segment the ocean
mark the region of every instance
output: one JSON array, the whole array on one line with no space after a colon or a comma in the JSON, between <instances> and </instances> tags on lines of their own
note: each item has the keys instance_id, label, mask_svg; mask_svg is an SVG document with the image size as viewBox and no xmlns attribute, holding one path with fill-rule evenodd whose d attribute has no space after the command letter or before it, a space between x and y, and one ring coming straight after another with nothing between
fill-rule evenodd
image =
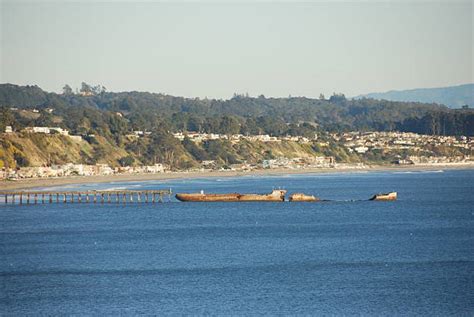
<instances>
[{"instance_id":1,"label":"ocean","mask_svg":"<svg viewBox=\"0 0 474 317\"><path fill-rule=\"evenodd\" d=\"M474 315L474 170L440 170L436 171L367 172L216 178L65 186L57 190L118 189L171 189L175 192L269 192L275 187L315 195L328 201L316 203L184 203L174 200L165 203L101 204L74 204L0 205L0 316L39 315L276 315ZM366 200L375 193L397 191L399 199L394 202L376 202Z\"/></svg>"}]
</instances>

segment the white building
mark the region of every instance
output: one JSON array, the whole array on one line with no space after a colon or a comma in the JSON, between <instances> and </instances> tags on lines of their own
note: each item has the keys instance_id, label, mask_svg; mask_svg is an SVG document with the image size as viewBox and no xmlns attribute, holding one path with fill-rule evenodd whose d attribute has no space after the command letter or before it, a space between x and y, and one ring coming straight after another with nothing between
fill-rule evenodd
<instances>
[{"instance_id":1,"label":"white building","mask_svg":"<svg viewBox=\"0 0 474 317\"><path fill-rule=\"evenodd\" d=\"M107 164L96 164L95 167L95 174L98 175L110 175L114 174L114 170Z\"/></svg>"},{"instance_id":2,"label":"white building","mask_svg":"<svg viewBox=\"0 0 474 317\"><path fill-rule=\"evenodd\" d=\"M183 141L185 137L185 135L181 132L176 132L178 133L173 133L173 136L181 141Z\"/></svg>"},{"instance_id":3,"label":"white building","mask_svg":"<svg viewBox=\"0 0 474 317\"><path fill-rule=\"evenodd\" d=\"M69 131L65 129L63 129L59 127L26 127L24 130L25 132L30 133L40 133L49 134L53 132L59 133L61 135L67 136L69 135Z\"/></svg>"},{"instance_id":4,"label":"white building","mask_svg":"<svg viewBox=\"0 0 474 317\"><path fill-rule=\"evenodd\" d=\"M163 164L155 164L151 166L146 166L145 170L147 174L148 173L162 173L164 172L164 168Z\"/></svg>"},{"instance_id":5,"label":"white building","mask_svg":"<svg viewBox=\"0 0 474 317\"><path fill-rule=\"evenodd\" d=\"M23 130L28 133L41 133L48 134L50 133L50 129L47 127L27 127Z\"/></svg>"},{"instance_id":6,"label":"white building","mask_svg":"<svg viewBox=\"0 0 474 317\"><path fill-rule=\"evenodd\" d=\"M364 146L360 146L355 148L354 147L354 151L360 154L362 154L366 153L369 149L369 148Z\"/></svg>"}]
</instances>

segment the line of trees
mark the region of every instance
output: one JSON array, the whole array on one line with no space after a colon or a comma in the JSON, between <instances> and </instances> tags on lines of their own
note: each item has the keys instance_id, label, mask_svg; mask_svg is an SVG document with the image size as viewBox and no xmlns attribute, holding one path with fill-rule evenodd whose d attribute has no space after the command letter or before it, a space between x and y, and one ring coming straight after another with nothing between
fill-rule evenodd
<instances>
[{"instance_id":1,"label":"line of trees","mask_svg":"<svg viewBox=\"0 0 474 317\"><path fill-rule=\"evenodd\" d=\"M81 82L81 87L79 91L82 95L89 95L87 96L94 95L98 95L106 92L106 87L105 87L101 85L97 85L93 86L86 83L87 82ZM73 90L69 84L65 84L65 85L62 89L63 93L61 93L65 96L70 96L74 94Z\"/></svg>"}]
</instances>

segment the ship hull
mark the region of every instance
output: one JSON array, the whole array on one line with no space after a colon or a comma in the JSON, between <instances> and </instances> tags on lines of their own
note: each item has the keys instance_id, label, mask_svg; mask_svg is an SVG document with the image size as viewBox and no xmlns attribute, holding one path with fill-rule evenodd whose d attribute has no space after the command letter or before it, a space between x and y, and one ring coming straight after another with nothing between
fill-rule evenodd
<instances>
[{"instance_id":1,"label":"ship hull","mask_svg":"<svg viewBox=\"0 0 474 317\"><path fill-rule=\"evenodd\" d=\"M280 202L284 201L285 191L278 190L273 192L269 194L241 194L237 193L217 194L191 193L179 193L175 196L179 201L186 202L242 202L263 201Z\"/></svg>"},{"instance_id":2,"label":"ship hull","mask_svg":"<svg viewBox=\"0 0 474 317\"><path fill-rule=\"evenodd\" d=\"M184 202L214 202L223 201L234 202L239 201L239 194L176 194L176 199L177 199Z\"/></svg>"}]
</instances>

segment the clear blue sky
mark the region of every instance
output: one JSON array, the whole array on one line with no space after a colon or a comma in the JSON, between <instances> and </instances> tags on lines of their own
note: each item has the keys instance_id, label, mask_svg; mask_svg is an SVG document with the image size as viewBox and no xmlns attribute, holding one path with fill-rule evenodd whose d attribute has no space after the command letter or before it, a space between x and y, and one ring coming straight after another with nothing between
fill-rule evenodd
<instances>
[{"instance_id":1,"label":"clear blue sky","mask_svg":"<svg viewBox=\"0 0 474 317\"><path fill-rule=\"evenodd\" d=\"M146 3L136 4L120 2L95 3L91 1L75 2L29 2L4 0L1 4L1 54L0 83L35 84L49 91L60 91L65 82L76 88L83 81L103 85L112 91L127 91L134 90L166 93L179 96L229 98L235 92L271 96L300 96L317 97L321 92L327 95L340 91L349 96L386 90L446 86L473 82L473 1L427 2L414 1L392 2L324 2L302 3L291 2L243 3Z\"/></svg>"}]
</instances>

